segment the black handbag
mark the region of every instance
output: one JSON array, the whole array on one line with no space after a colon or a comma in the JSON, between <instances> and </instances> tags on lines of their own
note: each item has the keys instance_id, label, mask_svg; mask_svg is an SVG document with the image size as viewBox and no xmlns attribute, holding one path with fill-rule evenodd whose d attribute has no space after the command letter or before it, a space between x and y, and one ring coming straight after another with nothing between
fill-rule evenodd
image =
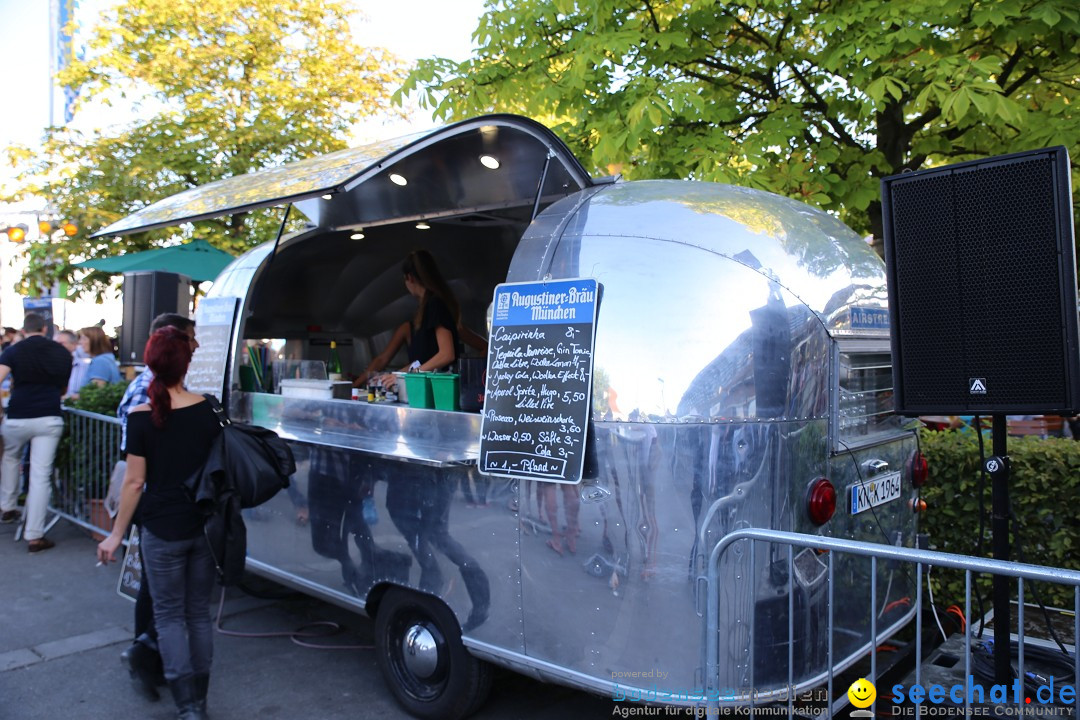
<instances>
[{"instance_id":1,"label":"black handbag","mask_svg":"<svg viewBox=\"0 0 1080 720\"><path fill-rule=\"evenodd\" d=\"M231 421L215 397L207 393L205 397L223 429L203 469L188 481L188 487L193 493L197 504L212 511L224 492L236 495L242 510L263 504L289 485L290 477L297 469L290 446L273 431L265 428Z\"/></svg>"}]
</instances>

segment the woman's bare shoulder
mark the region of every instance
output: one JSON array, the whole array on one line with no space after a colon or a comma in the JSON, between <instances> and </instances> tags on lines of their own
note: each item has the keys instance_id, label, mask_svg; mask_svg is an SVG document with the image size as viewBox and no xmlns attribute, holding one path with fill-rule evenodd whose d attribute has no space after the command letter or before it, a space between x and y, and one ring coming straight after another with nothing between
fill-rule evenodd
<instances>
[{"instance_id":1,"label":"woman's bare shoulder","mask_svg":"<svg viewBox=\"0 0 1080 720\"><path fill-rule=\"evenodd\" d=\"M174 398L172 403L173 409L180 409L206 402L206 398L202 395L200 395L186 391L185 391L175 398Z\"/></svg>"}]
</instances>

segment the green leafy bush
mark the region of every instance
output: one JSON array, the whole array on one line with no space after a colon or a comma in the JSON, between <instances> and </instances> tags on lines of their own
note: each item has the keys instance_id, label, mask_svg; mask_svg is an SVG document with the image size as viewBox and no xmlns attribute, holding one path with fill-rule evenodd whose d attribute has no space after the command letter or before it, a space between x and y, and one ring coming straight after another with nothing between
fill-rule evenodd
<instances>
[{"instance_id":1,"label":"green leafy bush","mask_svg":"<svg viewBox=\"0 0 1080 720\"><path fill-rule=\"evenodd\" d=\"M1009 437L1008 452L1011 465L1009 487L1011 505L1014 518L1010 540L1013 559L1034 564L1080 570L1080 442L1062 438ZM929 534L932 547L950 553L991 557L991 479L981 479L978 440L973 432L923 430L920 437L922 451L929 461L930 479L922 494L929 507L922 520L922 529ZM964 607L964 578L962 572L934 569L933 578L936 604L944 607L954 603ZM1043 602L1071 609L1073 604L1072 588L1054 585L1038 588ZM976 581L985 598L989 598L990 578L981 576ZM979 497L983 499L982 543L980 548ZM990 440L987 436L984 452L991 454ZM1032 601L1030 592L1026 592L1026 601Z\"/></svg>"},{"instance_id":2,"label":"green leafy bush","mask_svg":"<svg viewBox=\"0 0 1080 720\"><path fill-rule=\"evenodd\" d=\"M97 498L104 497L113 467L119 457L120 425L112 423L104 424L100 421L65 413L64 417L65 429L56 453L55 465L61 480L54 496L54 504L76 514L82 514L81 504L84 497ZM114 418L119 404L127 387L127 381L100 386L90 383L81 388L77 398L69 398L66 402L67 407Z\"/></svg>"},{"instance_id":3,"label":"green leafy bush","mask_svg":"<svg viewBox=\"0 0 1080 720\"><path fill-rule=\"evenodd\" d=\"M93 383L89 383L81 388L77 398L69 399L66 404L70 407L81 410L115 417L116 410L128 385L127 381L98 386Z\"/></svg>"}]
</instances>

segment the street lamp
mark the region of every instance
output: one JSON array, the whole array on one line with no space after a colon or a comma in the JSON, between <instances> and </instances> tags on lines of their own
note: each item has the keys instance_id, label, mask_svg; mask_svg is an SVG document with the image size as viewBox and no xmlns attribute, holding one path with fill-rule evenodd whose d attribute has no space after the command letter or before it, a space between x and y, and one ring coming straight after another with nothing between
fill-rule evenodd
<instances>
[{"instance_id":1,"label":"street lamp","mask_svg":"<svg viewBox=\"0 0 1080 720\"><path fill-rule=\"evenodd\" d=\"M63 231L64 235L68 237L73 237L78 233L79 229L78 225L74 222L70 220L61 221L54 219L47 219L38 221L38 237L43 240L52 240L54 232ZM27 226L21 226L25 229ZM21 243L21 240L16 241Z\"/></svg>"},{"instance_id":2,"label":"street lamp","mask_svg":"<svg viewBox=\"0 0 1080 720\"><path fill-rule=\"evenodd\" d=\"M7 236L9 241L16 243L20 243L25 240L28 227L26 224L19 224L15 225L9 226L4 230Z\"/></svg>"}]
</instances>

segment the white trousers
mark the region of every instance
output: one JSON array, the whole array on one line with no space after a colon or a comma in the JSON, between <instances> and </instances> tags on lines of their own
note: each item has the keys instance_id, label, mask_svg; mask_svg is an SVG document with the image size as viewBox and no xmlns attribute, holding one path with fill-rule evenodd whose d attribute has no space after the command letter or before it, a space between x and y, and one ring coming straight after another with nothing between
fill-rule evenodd
<instances>
[{"instance_id":1,"label":"white trousers","mask_svg":"<svg viewBox=\"0 0 1080 720\"><path fill-rule=\"evenodd\" d=\"M30 478L26 504L24 536L27 540L36 540L43 536L46 515L51 493L51 480L55 455L63 430L63 419L57 415L36 418L16 419L5 417L0 427L4 442L4 452L0 467L0 510L5 512L16 509L21 474L20 469L25 445L30 442Z\"/></svg>"}]
</instances>

